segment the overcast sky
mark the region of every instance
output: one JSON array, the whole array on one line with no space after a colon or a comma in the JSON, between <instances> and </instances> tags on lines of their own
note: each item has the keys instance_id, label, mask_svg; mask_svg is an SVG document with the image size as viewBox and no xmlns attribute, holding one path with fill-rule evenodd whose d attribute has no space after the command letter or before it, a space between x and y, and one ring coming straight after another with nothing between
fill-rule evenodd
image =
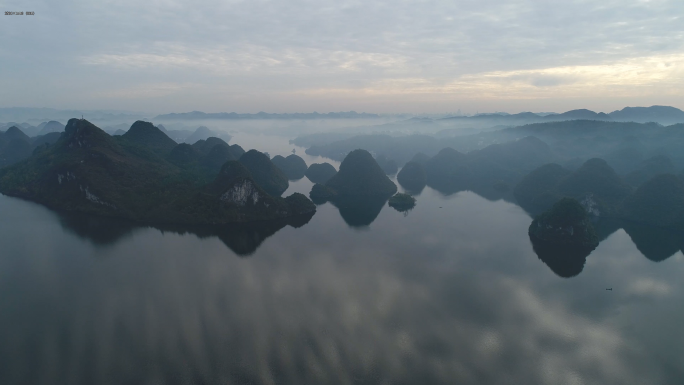
<instances>
[{"instance_id":1,"label":"overcast sky","mask_svg":"<svg viewBox=\"0 0 684 385\"><path fill-rule=\"evenodd\" d=\"M393 112L424 112L563 111L580 107L607 112L627 106L671 105L684 109L684 0L623 0L559 1L553 0L351 1L346 0L214 1L117 0L113 1L7 1L3 2L3 11L34 11L36 16L1 16L0 31L0 107L22 106L85 109L121 109L160 113L189 111L284 112L338 111Z\"/></svg>"}]
</instances>

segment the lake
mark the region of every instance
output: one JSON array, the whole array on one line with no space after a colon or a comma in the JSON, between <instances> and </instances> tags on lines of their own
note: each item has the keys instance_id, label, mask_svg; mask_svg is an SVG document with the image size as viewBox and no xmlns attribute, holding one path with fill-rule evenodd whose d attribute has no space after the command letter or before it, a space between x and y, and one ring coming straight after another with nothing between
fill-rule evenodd
<instances>
[{"instance_id":1,"label":"lake","mask_svg":"<svg viewBox=\"0 0 684 385\"><path fill-rule=\"evenodd\" d=\"M635 228L611 228L578 273L567 279L537 257L526 232L532 218L512 202L487 200L469 191L446 196L427 187L417 197L417 206L405 215L382 203L370 205L364 212L341 210L326 202L308 222L216 228L155 228L99 218L59 214L33 203L0 195L0 384L563 384L674 384L684 382L684 333L678 332L684 321L684 259L680 239ZM285 156L293 146L274 138L264 150ZM306 178L291 183L288 192L308 193L312 185ZM236 135L232 143L260 142L253 137ZM324 160L308 157L298 150L308 163Z\"/></svg>"}]
</instances>

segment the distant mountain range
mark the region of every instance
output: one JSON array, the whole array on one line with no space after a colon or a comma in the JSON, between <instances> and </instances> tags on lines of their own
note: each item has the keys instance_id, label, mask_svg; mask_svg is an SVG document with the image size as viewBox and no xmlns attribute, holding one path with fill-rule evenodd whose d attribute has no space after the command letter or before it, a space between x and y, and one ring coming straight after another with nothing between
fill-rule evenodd
<instances>
[{"instance_id":1,"label":"distant mountain range","mask_svg":"<svg viewBox=\"0 0 684 385\"><path fill-rule=\"evenodd\" d=\"M443 122L452 121L466 121L491 124L512 124L519 125L533 123L556 121L577 120L592 120L645 123L650 122L655 122L666 125L684 122L684 111L671 106L653 106L649 107L626 107L621 110L617 110L607 114L602 112L598 113L587 109L580 109L568 111L560 114L537 114L530 112L524 112L516 114L480 114L468 117L448 117L439 120Z\"/></svg>"},{"instance_id":2,"label":"distant mountain range","mask_svg":"<svg viewBox=\"0 0 684 385\"><path fill-rule=\"evenodd\" d=\"M540 113L524 112L515 114L497 113L478 114L474 116L459 116L437 119L442 122L452 121L457 122L463 122L468 121L495 125L500 124L523 124L553 121L580 120L629 121L642 123L649 122L656 122L664 124L684 123L684 111L671 106L652 106L650 107L626 107L621 110L615 111L608 114L602 112L598 113L587 109L577 109L558 114L554 113ZM254 114L242 114L233 112L209 113L198 111L193 112L164 114L156 116L153 120L181 120L226 119L339 119L380 118L379 114L350 112L310 113L296 113L282 114L261 112ZM412 118L411 122L421 120L432 121L432 119L420 118Z\"/></svg>"},{"instance_id":3,"label":"distant mountain range","mask_svg":"<svg viewBox=\"0 0 684 385\"><path fill-rule=\"evenodd\" d=\"M472 116L457 116L438 118L414 117L400 123L404 124L428 124L436 122L479 128L493 127L500 125L510 126L555 121L578 120L592 120L641 123L656 122L665 125L684 123L684 111L670 106L652 106L650 107L628 107L608 113L596 112L586 109L573 110L562 113L543 113L523 112L515 114L499 113L485 113ZM0 124L0 131L16 125L30 136L38 135L43 127L34 125L41 121L63 121L84 115L92 121L108 122L103 126L113 132L121 128L116 123L123 123L126 127L130 126L130 121L141 120L141 114L115 111L94 111L60 110L45 108L0 108L0 122L10 122L6 124ZM375 119L389 116L370 113L345 112L314 113L271 113L261 112L253 114L237 113L233 112L207 113L198 111L193 112L161 114L152 119L159 121L222 120L295 119L304 120L327 119ZM30 124L26 121L37 122Z\"/></svg>"},{"instance_id":4,"label":"distant mountain range","mask_svg":"<svg viewBox=\"0 0 684 385\"><path fill-rule=\"evenodd\" d=\"M34 137L51 133L56 132L62 132L65 126L59 122L55 121L51 121L47 122L43 122L36 126L33 126L27 123L21 123L11 122L4 124L0 122L0 131L5 131L12 127L17 127L24 133L30 137Z\"/></svg>"},{"instance_id":5,"label":"distant mountain range","mask_svg":"<svg viewBox=\"0 0 684 385\"><path fill-rule=\"evenodd\" d=\"M8 122L47 121L53 120L60 121L66 121L72 118L80 118L82 115L92 120L103 121L117 121L121 120L134 121L145 115L141 113L121 111L99 110L64 110L49 108L11 107L7 108L0 108L0 121Z\"/></svg>"},{"instance_id":6,"label":"distant mountain range","mask_svg":"<svg viewBox=\"0 0 684 385\"><path fill-rule=\"evenodd\" d=\"M174 113L158 115L152 120L188 120L211 119L339 119L372 118L379 118L380 116L376 114L362 113L358 113L354 111L344 112L333 112L321 114L316 112L310 113L286 113L282 114L261 112L253 114L240 114L233 112L229 113L225 112L219 113L208 113L196 111L185 113Z\"/></svg>"}]
</instances>

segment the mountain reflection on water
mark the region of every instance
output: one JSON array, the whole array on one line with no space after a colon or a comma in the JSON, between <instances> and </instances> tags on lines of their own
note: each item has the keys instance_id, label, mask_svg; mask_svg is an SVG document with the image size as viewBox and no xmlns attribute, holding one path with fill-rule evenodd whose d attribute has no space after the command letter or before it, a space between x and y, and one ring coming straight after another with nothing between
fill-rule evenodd
<instances>
[{"instance_id":1,"label":"mountain reflection on water","mask_svg":"<svg viewBox=\"0 0 684 385\"><path fill-rule=\"evenodd\" d=\"M351 227L360 228L368 226L376 219L388 201L389 197L371 197L367 198L337 198L329 203L338 208L340 215L347 224Z\"/></svg>"},{"instance_id":2,"label":"mountain reflection on water","mask_svg":"<svg viewBox=\"0 0 684 385\"><path fill-rule=\"evenodd\" d=\"M269 221L222 225L156 225L144 226L140 224L122 219L74 213L58 213L60 224L67 230L98 245L111 245L131 235L137 230L151 227L164 232L170 232L180 234L192 234L201 239L215 237L219 239L238 256L248 256L254 253L265 240L286 226L297 228L304 226L310 221L314 214L308 214L300 216Z\"/></svg>"},{"instance_id":3,"label":"mountain reflection on water","mask_svg":"<svg viewBox=\"0 0 684 385\"><path fill-rule=\"evenodd\" d=\"M111 245L132 234L135 230L150 227L166 232L182 234L189 233L201 238L217 237L238 256L251 256L265 240L286 226L298 228L307 224L315 214L278 220L231 225L215 226L156 225L144 226L127 220L74 213L58 213L59 222L69 231L98 245ZM620 229L624 229L641 253L650 260L656 262L663 261L684 249L684 232L672 229L665 229L632 222L610 219L603 219L593 224L601 242ZM372 197L370 198L338 198L328 203L338 209L341 217L347 225L353 228L366 228L378 217L389 197ZM539 258L559 277L568 278L575 276L582 272L585 262L591 251L580 251L533 244L532 248ZM503 193L497 198L507 202L514 201L509 193ZM492 202L496 199L492 196L482 196L477 191L477 195ZM445 198L455 194L436 190ZM309 184L303 183L303 187L294 191L305 189Z\"/></svg>"},{"instance_id":4,"label":"mountain reflection on water","mask_svg":"<svg viewBox=\"0 0 684 385\"><path fill-rule=\"evenodd\" d=\"M534 252L536 253L540 260L544 262L558 277L569 278L579 275L582 271L586 262L586 258L590 254L592 250L573 248L569 248L566 246L558 246L541 243L536 241L530 237Z\"/></svg>"},{"instance_id":5,"label":"mountain reflection on water","mask_svg":"<svg viewBox=\"0 0 684 385\"><path fill-rule=\"evenodd\" d=\"M634 223L626 222L623 226L626 232L639 250L645 257L652 261L657 262L663 261L684 248L684 232L671 229L666 229Z\"/></svg>"},{"instance_id":6,"label":"mountain reflection on water","mask_svg":"<svg viewBox=\"0 0 684 385\"><path fill-rule=\"evenodd\" d=\"M681 251L684 244L684 232L675 230L644 225L632 222L609 219L604 219L594 225L601 242L617 231L623 229L643 256L654 262L661 262ZM569 278L576 276L582 272L587 258L591 254L592 250L575 249L541 244L536 243L530 238L535 253L558 277Z\"/></svg>"},{"instance_id":7,"label":"mountain reflection on water","mask_svg":"<svg viewBox=\"0 0 684 385\"><path fill-rule=\"evenodd\" d=\"M311 384L503 384L672 384L684 381L684 336L677 330L684 319L683 257L675 234L665 242L654 233L625 224L596 225L603 241L586 259L582 273L562 280L537 256L526 233L532 219L519 207L502 200L489 201L469 191L446 196L426 187L408 218L385 205L371 205L365 215L326 203L302 226L303 222L233 229L229 236L216 230L139 227L109 219L62 217L40 206L0 195L0 384ZM250 259L227 257L228 247L237 255L254 254Z\"/></svg>"}]
</instances>

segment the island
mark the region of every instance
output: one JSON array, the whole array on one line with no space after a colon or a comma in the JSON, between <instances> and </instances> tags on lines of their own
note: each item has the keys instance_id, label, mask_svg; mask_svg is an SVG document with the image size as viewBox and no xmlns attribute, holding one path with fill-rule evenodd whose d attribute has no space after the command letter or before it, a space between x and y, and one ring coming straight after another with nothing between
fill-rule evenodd
<instances>
[{"instance_id":1,"label":"island","mask_svg":"<svg viewBox=\"0 0 684 385\"><path fill-rule=\"evenodd\" d=\"M535 252L541 260L559 276L567 278L578 275L583 269L587 256L598 246L599 240L586 211L577 200L565 197L556 202L550 210L543 213L534 219L528 230L529 236Z\"/></svg>"},{"instance_id":2,"label":"island","mask_svg":"<svg viewBox=\"0 0 684 385\"><path fill-rule=\"evenodd\" d=\"M397 193L389 199L388 204L391 207L401 212L406 212L414 208L416 203L416 199L410 195L402 193Z\"/></svg>"},{"instance_id":3,"label":"island","mask_svg":"<svg viewBox=\"0 0 684 385\"><path fill-rule=\"evenodd\" d=\"M366 227L375 220L389 198L397 191L397 187L387 176L370 153L365 150L358 149L349 153L341 163L339 171L324 184L318 184L314 185L309 195L318 204L329 201L340 210L340 214L348 225L354 227Z\"/></svg>"},{"instance_id":4,"label":"island","mask_svg":"<svg viewBox=\"0 0 684 385\"><path fill-rule=\"evenodd\" d=\"M349 153L342 162L338 173L328 180L325 185L334 191L340 196L353 197L376 197L380 196L388 197L392 195L397 191L397 187L387 176L369 152L360 148Z\"/></svg>"}]
</instances>

